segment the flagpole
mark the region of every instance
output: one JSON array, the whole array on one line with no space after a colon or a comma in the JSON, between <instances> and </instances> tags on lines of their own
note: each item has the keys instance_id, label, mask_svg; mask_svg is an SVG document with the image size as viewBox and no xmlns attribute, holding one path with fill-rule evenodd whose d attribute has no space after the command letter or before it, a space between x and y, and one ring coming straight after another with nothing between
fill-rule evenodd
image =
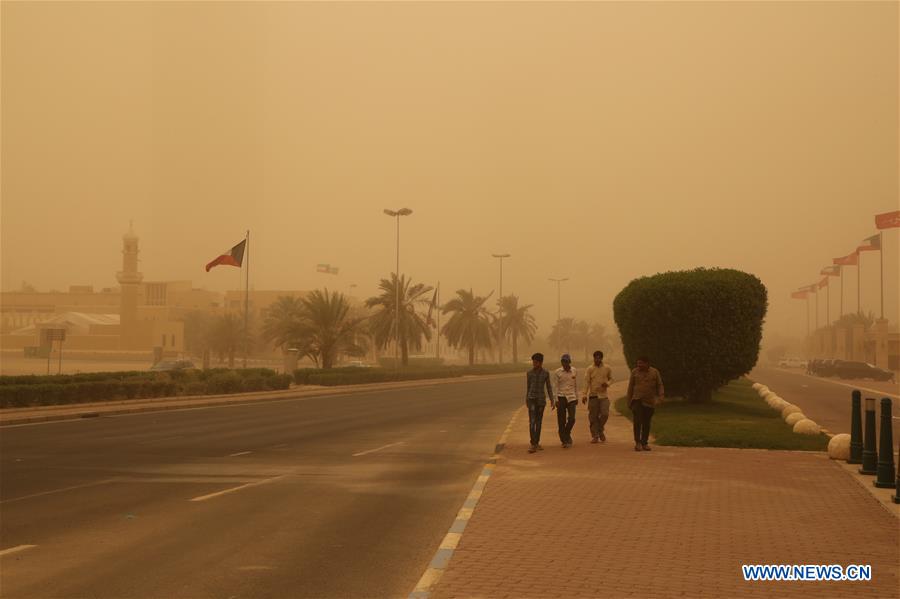
<instances>
[{"instance_id":1,"label":"flagpole","mask_svg":"<svg viewBox=\"0 0 900 599\"><path fill-rule=\"evenodd\" d=\"M806 321L807 327L807 343L809 342L810 334L810 308L808 298L809 300L809 292L807 291L806 295L807 313L807 317Z\"/></svg>"},{"instance_id":2,"label":"flagpole","mask_svg":"<svg viewBox=\"0 0 900 599\"><path fill-rule=\"evenodd\" d=\"M857 251L857 272L858 276L857 287L857 313L861 315L861 308L860 304L861 290L861 256Z\"/></svg>"},{"instance_id":3,"label":"flagpole","mask_svg":"<svg viewBox=\"0 0 900 599\"><path fill-rule=\"evenodd\" d=\"M827 317L826 327L830 326L831 322L830 317L830 282L826 277L826 319Z\"/></svg>"},{"instance_id":4,"label":"flagpole","mask_svg":"<svg viewBox=\"0 0 900 599\"><path fill-rule=\"evenodd\" d=\"M439 361L440 357L440 318L441 314L440 303L440 282L438 282L437 289L437 304L435 307L437 308L436 335L436 357Z\"/></svg>"},{"instance_id":5,"label":"flagpole","mask_svg":"<svg viewBox=\"0 0 900 599\"><path fill-rule=\"evenodd\" d=\"M840 300L839 304L840 309L839 320L843 317L843 306L844 288L843 279L844 281L843 272L843 265L839 265L839 275L841 279L840 292Z\"/></svg>"},{"instance_id":6,"label":"flagpole","mask_svg":"<svg viewBox=\"0 0 900 599\"><path fill-rule=\"evenodd\" d=\"M883 230L879 234L879 243L880 265L880 319L883 320L884 318L883 307L884 301L883 278L884 271L883 270Z\"/></svg>"},{"instance_id":7,"label":"flagpole","mask_svg":"<svg viewBox=\"0 0 900 599\"><path fill-rule=\"evenodd\" d=\"M815 330L818 331L819 327L819 307L818 292L817 288L815 292L816 294L816 299L815 322Z\"/></svg>"},{"instance_id":8,"label":"flagpole","mask_svg":"<svg viewBox=\"0 0 900 599\"><path fill-rule=\"evenodd\" d=\"M243 368L247 369L247 364L249 349L249 294L250 246L250 231L247 229L246 236L245 258L246 264L245 295L244 333L244 351Z\"/></svg>"}]
</instances>

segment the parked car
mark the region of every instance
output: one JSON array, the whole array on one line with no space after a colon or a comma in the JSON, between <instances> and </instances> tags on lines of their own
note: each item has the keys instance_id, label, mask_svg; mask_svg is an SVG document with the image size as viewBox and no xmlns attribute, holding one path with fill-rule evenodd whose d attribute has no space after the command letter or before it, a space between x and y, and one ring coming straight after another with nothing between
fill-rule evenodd
<instances>
[{"instance_id":1,"label":"parked car","mask_svg":"<svg viewBox=\"0 0 900 599\"><path fill-rule=\"evenodd\" d=\"M807 368L807 361L799 358L793 357L788 357L780 360L778 366L784 368Z\"/></svg>"},{"instance_id":2,"label":"parked car","mask_svg":"<svg viewBox=\"0 0 900 599\"><path fill-rule=\"evenodd\" d=\"M877 381L890 381L894 379L894 373L888 370L882 369L866 362L835 360L828 370L828 374L823 376L836 376L846 379L865 379L870 378Z\"/></svg>"},{"instance_id":3,"label":"parked car","mask_svg":"<svg viewBox=\"0 0 900 599\"><path fill-rule=\"evenodd\" d=\"M150 370L155 371L169 371L193 369L197 367L189 360L163 360L152 366Z\"/></svg>"}]
</instances>

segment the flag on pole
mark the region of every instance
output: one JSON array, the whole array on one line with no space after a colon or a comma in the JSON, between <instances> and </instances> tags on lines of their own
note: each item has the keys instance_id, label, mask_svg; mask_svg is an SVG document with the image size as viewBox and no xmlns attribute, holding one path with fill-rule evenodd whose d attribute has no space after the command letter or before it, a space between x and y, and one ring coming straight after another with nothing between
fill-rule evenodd
<instances>
[{"instance_id":1,"label":"flag on pole","mask_svg":"<svg viewBox=\"0 0 900 599\"><path fill-rule=\"evenodd\" d=\"M316 270L321 273L337 275L339 271L339 267L333 267L328 264L318 264Z\"/></svg>"},{"instance_id":2,"label":"flag on pole","mask_svg":"<svg viewBox=\"0 0 900 599\"><path fill-rule=\"evenodd\" d=\"M858 266L858 260L859 254L856 250L854 252L843 257L833 259L833 264L837 265L852 266Z\"/></svg>"},{"instance_id":3,"label":"flag on pole","mask_svg":"<svg viewBox=\"0 0 900 599\"><path fill-rule=\"evenodd\" d=\"M833 266L828 266L823 268L820 272L821 275L830 276L840 276L840 266L836 265L831 265Z\"/></svg>"},{"instance_id":4,"label":"flag on pole","mask_svg":"<svg viewBox=\"0 0 900 599\"><path fill-rule=\"evenodd\" d=\"M429 327L435 324L432 318L433 311L437 304L437 297L438 291L436 287L432 299L430 303L427 318L427 323Z\"/></svg>"},{"instance_id":5,"label":"flag on pole","mask_svg":"<svg viewBox=\"0 0 900 599\"><path fill-rule=\"evenodd\" d=\"M882 229L895 228L900 227L900 210L884 213L875 216L875 220L876 228L880 230Z\"/></svg>"},{"instance_id":6,"label":"flag on pole","mask_svg":"<svg viewBox=\"0 0 900 599\"><path fill-rule=\"evenodd\" d=\"M801 291L814 293L817 291L817 287L816 283L811 285L801 287L798 291Z\"/></svg>"},{"instance_id":7,"label":"flag on pole","mask_svg":"<svg viewBox=\"0 0 900 599\"><path fill-rule=\"evenodd\" d=\"M857 247L857 252L864 251L877 251L881 250L881 234L877 234L863 240L861 245Z\"/></svg>"},{"instance_id":8,"label":"flag on pole","mask_svg":"<svg viewBox=\"0 0 900 599\"><path fill-rule=\"evenodd\" d=\"M822 288L827 286L828 284L828 278L826 275L818 284L818 288Z\"/></svg>"},{"instance_id":9,"label":"flag on pole","mask_svg":"<svg viewBox=\"0 0 900 599\"><path fill-rule=\"evenodd\" d=\"M230 249L228 253L220 255L206 265L205 269L207 273L214 267L220 265L227 265L241 267L243 263L243 259L247 240L245 239Z\"/></svg>"},{"instance_id":10,"label":"flag on pole","mask_svg":"<svg viewBox=\"0 0 900 599\"><path fill-rule=\"evenodd\" d=\"M803 290L798 291L794 292L791 295L792 299L807 299L808 295L807 291Z\"/></svg>"}]
</instances>

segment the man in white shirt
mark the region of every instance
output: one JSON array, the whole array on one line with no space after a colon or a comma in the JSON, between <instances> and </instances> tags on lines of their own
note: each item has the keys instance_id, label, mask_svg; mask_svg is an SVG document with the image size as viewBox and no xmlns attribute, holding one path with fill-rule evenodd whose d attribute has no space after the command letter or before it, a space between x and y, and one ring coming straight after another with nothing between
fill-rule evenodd
<instances>
[{"instance_id":1,"label":"man in white shirt","mask_svg":"<svg viewBox=\"0 0 900 599\"><path fill-rule=\"evenodd\" d=\"M572 444L571 432L574 426L577 403L577 387L576 370L571 367L571 358L569 354L562 354L561 359L561 367L555 370L553 374L553 381L556 392L556 402L550 407L557 410L557 415L559 435L563 448L570 448Z\"/></svg>"},{"instance_id":2,"label":"man in white shirt","mask_svg":"<svg viewBox=\"0 0 900 599\"><path fill-rule=\"evenodd\" d=\"M603 363L603 352L598 350L593 353L594 363L587 368L582 395L582 403L588 403L588 416L592 438L591 443L606 442L604 429L609 417L609 410L610 404L607 391L609 386L612 382L611 369Z\"/></svg>"}]
</instances>

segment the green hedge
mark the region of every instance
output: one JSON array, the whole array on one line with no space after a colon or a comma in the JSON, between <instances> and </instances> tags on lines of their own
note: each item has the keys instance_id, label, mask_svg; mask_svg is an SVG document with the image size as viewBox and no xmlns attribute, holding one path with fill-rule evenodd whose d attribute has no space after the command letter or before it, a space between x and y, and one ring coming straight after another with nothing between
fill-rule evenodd
<instances>
[{"instance_id":1,"label":"green hedge","mask_svg":"<svg viewBox=\"0 0 900 599\"><path fill-rule=\"evenodd\" d=\"M767 290L758 278L750 274L730 269L701 269L687 271L669 272L633 280L616 297L613 304L615 320L620 332L627 362L633 365L640 354L647 354L652 364L660 370L668 396L685 396L693 401L709 401L712 391L749 372L757 362L764 316L767 310Z\"/></svg>"},{"instance_id":2,"label":"green hedge","mask_svg":"<svg viewBox=\"0 0 900 599\"><path fill-rule=\"evenodd\" d=\"M254 369L238 370L214 369L206 371L194 370L160 372L90 373L108 375L105 379L93 380L95 376L69 375L42 377L3 377L17 379L24 382L12 383L5 381L0 386L0 408L71 404L87 402L153 398L192 395L207 395L288 389L293 378L267 369Z\"/></svg>"}]
</instances>

